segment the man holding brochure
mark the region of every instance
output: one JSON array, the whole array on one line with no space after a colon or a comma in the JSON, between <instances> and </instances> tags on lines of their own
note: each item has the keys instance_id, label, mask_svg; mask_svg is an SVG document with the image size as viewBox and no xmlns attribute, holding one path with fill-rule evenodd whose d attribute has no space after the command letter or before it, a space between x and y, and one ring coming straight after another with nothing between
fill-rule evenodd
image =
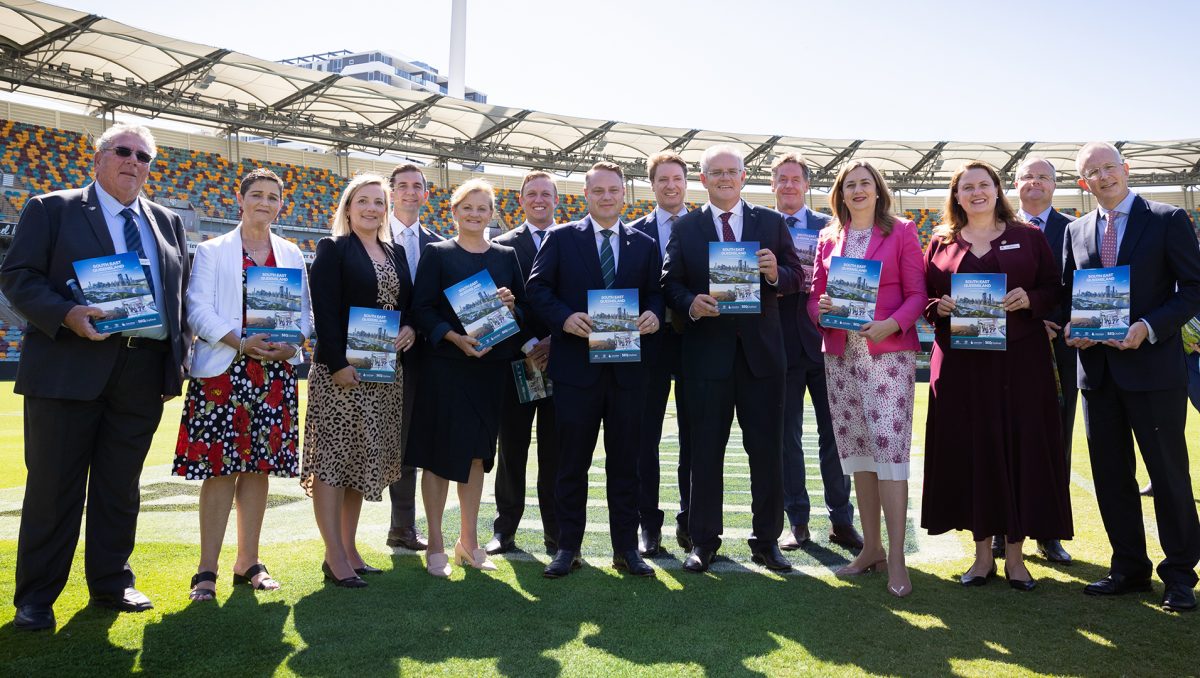
<instances>
[{"instance_id":1,"label":"man holding brochure","mask_svg":"<svg viewBox=\"0 0 1200 678\"><path fill-rule=\"evenodd\" d=\"M183 224L176 214L140 196L154 158L156 141L145 127L116 124L96 140L93 185L32 197L22 212L11 249L0 271L0 288L29 323L14 390L25 396L24 410L27 477L16 561L15 628L33 630L55 627L52 605L66 584L78 538L86 495L88 511L85 571L92 604L119 611L137 612L153 608L148 598L134 588L135 578L127 561L133 549L139 505L139 476L166 400L180 394L191 337L184 321L183 299L189 267ZM92 324L107 312L85 302L75 279L74 262L124 253L136 253L148 281L161 322L156 326L115 334L99 333Z\"/></svg>"},{"instance_id":2,"label":"man holding brochure","mask_svg":"<svg viewBox=\"0 0 1200 678\"><path fill-rule=\"evenodd\" d=\"M749 544L754 561L781 572L792 568L777 546L783 527L782 448L786 358L777 296L798 292L803 281L803 271L781 213L745 203L740 196L746 177L743 156L733 146L717 145L706 149L701 162L701 180L709 195L709 203L678 220L668 245L663 275L664 294L673 312L686 318L682 362L691 419L692 465L689 529L694 546L683 566L693 572L706 572L721 544L724 452L736 410L750 464L753 523ZM710 252L712 244L730 245L740 243L757 248L746 254L757 259L758 282L749 285L760 304L757 313L722 313L711 280L718 271L710 271Z\"/></svg>"},{"instance_id":3,"label":"man holding brochure","mask_svg":"<svg viewBox=\"0 0 1200 678\"><path fill-rule=\"evenodd\" d=\"M1098 505L1113 549L1109 575L1083 589L1089 596L1151 591L1151 563L1147 554L1140 499L1134 473L1134 441L1135 437L1152 482L1159 540L1166 558L1156 568L1165 585L1162 607L1173 612L1195 609L1196 564L1200 558L1200 528L1193 496L1185 435L1187 373L1179 330L1200 308L1200 253L1190 219L1184 210L1144 199L1128 190L1129 167L1117 147L1100 141L1084 145L1076 159L1080 187L1094 195L1099 206L1067 227L1063 283L1071 290L1077 270L1128 266L1128 329L1124 338L1099 341L1082 337L1076 318L1066 329L1069 344L1079 349L1079 387L1083 395L1085 426Z\"/></svg>"},{"instance_id":4,"label":"man holding brochure","mask_svg":"<svg viewBox=\"0 0 1200 678\"><path fill-rule=\"evenodd\" d=\"M553 343L547 368L553 384L560 456L555 495L555 514L559 525L558 552L543 574L549 578L561 578L581 566L580 551L585 527L589 469L602 422L604 426L605 465L614 566L635 576L654 576L654 571L638 554L638 482L637 461L643 404L643 367L640 361L609 364L594 361L595 355L612 356L622 351L597 350L593 347L611 348L595 335L600 321L589 308L589 297L633 297L633 313L625 312L630 330L613 340L616 347L640 344L644 360L654 361L656 346L639 338L659 331L664 310L659 281L662 262L654 239L621 223L625 194L623 171L616 164L601 162L593 166L584 177L588 214L583 220L550 229L535 260L528 286L529 301L535 315L550 329Z\"/></svg>"}]
</instances>

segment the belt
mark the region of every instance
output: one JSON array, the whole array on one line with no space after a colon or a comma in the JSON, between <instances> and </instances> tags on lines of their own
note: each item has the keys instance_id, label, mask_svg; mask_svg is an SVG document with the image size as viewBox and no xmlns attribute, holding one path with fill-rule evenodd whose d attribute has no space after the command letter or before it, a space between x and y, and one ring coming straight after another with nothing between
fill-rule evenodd
<instances>
[{"instance_id":1,"label":"belt","mask_svg":"<svg viewBox=\"0 0 1200 678\"><path fill-rule=\"evenodd\" d=\"M158 340L137 336L122 336L120 339L120 344L123 348L132 349L144 349L162 353L166 353L170 351L170 346L168 342L164 340Z\"/></svg>"}]
</instances>

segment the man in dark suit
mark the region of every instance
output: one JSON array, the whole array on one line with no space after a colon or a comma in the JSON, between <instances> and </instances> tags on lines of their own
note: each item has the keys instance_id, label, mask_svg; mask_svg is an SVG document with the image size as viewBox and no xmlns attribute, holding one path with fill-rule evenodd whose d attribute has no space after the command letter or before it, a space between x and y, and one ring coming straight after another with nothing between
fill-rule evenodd
<instances>
[{"instance_id":1,"label":"man in dark suit","mask_svg":"<svg viewBox=\"0 0 1200 678\"><path fill-rule=\"evenodd\" d=\"M1130 327L1124 339L1099 342L1071 336L1070 324L1065 330L1070 343L1079 349L1079 387L1082 391L1086 433L1098 505L1113 551L1109 575L1085 587L1089 595L1111 595L1150 590L1151 563L1147 555L1140 497L1134 474L1134 437L1152 481L1159 540L1166 557L1156 569L1166 586L1161 606L1170 611L1195 609L1196 564L1200 559L1200 528L1193 496L1185 436L1187 375L1179 329L1200 309L1200 252L1190 219L1184 209L1146 200L1127 189L1129 169L1117 148L1104 142L1085 144L1076 159L1080 187L1094 194L1099 207L1068 225L1065 248L1064 283L1069 292L1075 270L1123 265L1130 266Z\"/></svg>"},{"instance_id":2,"label":"man in dark suit","mask_svg":"<svg viewBox=\"0 0 1200 678\"><path fill-rule=\"evenodd\" d=\"M85 545L85 571L92 604L120 611L151 610L151 601L137 589L128 559L133 549L139 505L139 475L166 400L180 394L191 339L183 303L189 268L183 224L176 214L140 196L155 152L154 138L145 127L117 124L97 139L94 166L95 182L86 188L60 191L31 198L22 212L12 246L0 270L0 287L16 309L29 320L14 390L24 396L25 457L28 473L17 552L14 625L29 630L55 627L52 605L67 582L86 499L88 515ZM91 321L106 314L76 297L74 261L136 251L152 288L162 326L114 334L98 334Z\"/></svg>"},{"instance_id":3,"label":"man in dark suit","mask_svg":"<svg viewBox=\"0 0 1200 678\"><path fill-rule=\"evenodd\" d=\"M1075 218L1060 213L1051 206L1056 184L1056 170L1050 162L1037 156L1027 156L1015 171L1015 187L1018 191L1020 204L1017 216L1042 230L1061 268L1063 260L1065 235L1068 224ZM1078 396L1077 379L1077 350L1067 344L1062 334L1062 327L1069 319L1070 305L1069 297L1052 316L1044 320L1053 345L1061 392L1059 404L1062 429L1063 452L1067 461L1066 468L1070 469L1072 436ZM1037 541L1037 550L1046 560L1066 564L1073 561L1058 539ZM995 556L1004 556L1004 535L997 535L992 543Z\"/></svg>"},{"instance_id":4,"label":"man in dark suit","mask_svg":"<svg viewBox=\"0 0 1200 678\"><path fill-rule=\"evenodd\" d=\"M420 224L420 212L427 203L429 194L428 184L420 168L414 164L406 163L398 166L391 172L392 210L389 220L393 242L404 247L410 275L414 281L422 250L430 243L444 239ZM386 543L391 547L403 547L415 551L427 548L427 539L415 528L415 499L417 472L412 466L404 465L401 479L389 486L389 495L392 507L389 530ZM402 355L403 374L402 453L406 455L418 377L427 352L427 341L417 340L411 349Z\"/></svg>"},{"instance_id":5,"label":"man in dark suit","mask_svg":"<svg viewBox=\"0 0 1200 678\"><path fill-rule=\"evenodd\" d=\"M589 471L601 424L603 424L610 536L614 552L613 566L636 576L654 576L654 570L642 560L637 549L637 459L643 403L643 368L641 362L592 363L589 356L589 336L593 327L588 300L589 290L636 289L640 311L636 320L643 359L653 363L656 346L645 336L659 331L664 308L659 282L661 259L654 239L619 222L625 196L624 175L618 165L602 162L594 165L584 177L588 214L583 220L551 229L535 260L527 291L531 307L554 336L547 372L553 382L559 440L560 464L555 493L555 515L559 523L558 552L543 574L549 578L563 577L581 565L580 554L586 519Z\"/></svg>"},{"instance_id":6,"label":"man in dark suit","mask_svg":"<svg viewBox=\"0 0 1200 678\"><path fill-rule=\"evenodd\" d=\"M537 494L543 529L543 541L548 554L557 554L558 526L554 516L554 487L558 466L558 447L554 404L552 396L527 403L520 402L514 382L510 381L505 390L500 423L495 493L498 515L494 522L494 535L484 548L493 555L515 549L515 535L525 508L526 468L535 416L537 421ZM534 259L554 221L558 202L558 192L553 178L545 172L533 171L524 177L518 200L526 216L526 221L520 226L494 239L496 243L514 248L527 283ZM534 315L522 329L523 348L527 364L539 370L546 370L551 344L551 330Z\"/></svg>"},{"instance_id":7,"label":"man in dark suit","mask_svg":"<svg viewBox=\"0 0 1200 678\"><path fill-rule=\"evenodd\" d=\"M786 359L777 295L798 292L804 276L782 216L773 210L748 204L740 199L746 176L742 155L732 146L718 145L706 149L701 164L701 180L709 195L709 203L679 220L669 241L662 279L668 306L687 320L684 334L682 366L685 377L691 422L692 466L689 530L694 545L683 566L692 572L706 572L721 543L724 452L736 410L750 464L753 530L749 543L754 561L781 572L792 568L777 547L783 520L781 468ZM761 311L757 314L721 314L709 289L709 242L759 242L756 252L761 280Z\"/></svg>"},{"instance_id":8,"label":"man in dark suit","mask_svg":"<svg viewBox=\"0 0 1200 678\"><path fill-rule=\"evenodd\" d=\"M681 363L683 319L667 308L662 330L657 337L659 348L658 360L651 364L643 360L646 398L638 465L639 477L639 521L640 525L639 552L643 557L653 557L664 553L661 544L664 513L658 508L660 477L659 448L667 403L674 383L679 449L677 472L680 495L680 510L676 517L676 538L681 548L690 552L691 542L687 530L691 464L690 459L690 435L682 377ZM675 222L687 213L687 165L680 156L672 152L662 152L651 157L647 163L652 188L656 197L656 209L628 225L633 229L643 232L655 240L663 258Z\"/></svg>"},{"instance_id":9,"label":"man in dark suit","mask_svg":"<svg viewBox=\"0 0 1200 678\"><path fill-rule=\"evenodd\" d=\"M850 500L851 477L843 473L837 450L828 400L821 335L809 317L806 308L811 277L810 268L799 291L779 297L779 309L787 358L786 393L784 409L783 462L784 510L792 528L780 542L780 550L797 550L811 538L809 523L811 504L806 485L806 468L803 446L803 402L806 390L812 403L818 430L818 457L825 501L831 522L829 540L848 549L861 550L864 543L853 525L853 506ZM805 203L809 184L809 169L803 157L796 153L781 155L773 164L771 185L776 201L776 209L783 215L788 229L799 228L818 232L830 222L831 217L810 210Z\"/></svg>"}]
</instances>

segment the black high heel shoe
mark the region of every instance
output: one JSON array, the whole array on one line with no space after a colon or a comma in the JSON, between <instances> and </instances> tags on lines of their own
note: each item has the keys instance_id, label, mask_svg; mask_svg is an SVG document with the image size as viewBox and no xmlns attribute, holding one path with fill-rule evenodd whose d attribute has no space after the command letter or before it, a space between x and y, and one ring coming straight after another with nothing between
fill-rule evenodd
<instances>
[{"instance_id":1,"label":"black high heel shoe","mask_svg":"<svg viewBox=\"0 0 1200 678\"><path fill-rule=\"evenodd\" d=\"M359 576L355 575L344 579L340 579L336 578L327 562L323 562L321 568L326 581L333 582L336 586L346 588L363 588L368 586L368 583Z\"/></svg>"},{"instance_id":2,"label":"black high heel shoe","mask_svg":"<svg viewBox=\"0 0 1200 678\"><path fill-rule=\"evenodd\" d=\"M1029 580L1019 580L1011 578L1008 573L1007 563L1004 572L1006 580L1012 589L1020 591L1032 591L1036 586L1036 580L1033 579L1031 574Z\"/></svg>"},{"instance_id":3,"label":"black high heel shoe","mask_svg":"<svg viewBox=\"0 0 1200 678\"><path fill-rule=\"evenodd\" d=\"M960 581L961 585L967 587L976 587L985 585L991 579L996 576L997 568L994 560L989 571L986 575L971 575L969 570L961 576Z\"/></svg>"}]
</instances>

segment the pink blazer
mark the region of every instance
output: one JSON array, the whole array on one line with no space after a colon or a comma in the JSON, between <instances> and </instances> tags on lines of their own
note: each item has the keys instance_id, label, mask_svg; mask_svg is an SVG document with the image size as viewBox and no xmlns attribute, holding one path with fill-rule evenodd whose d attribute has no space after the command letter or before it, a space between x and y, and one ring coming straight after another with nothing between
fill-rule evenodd
<instances>
[{"instance_id":1,"label":"pink blazer","mask_svg":"<svg viewBox=\"0 0 1200 678\"><path fill-rule=\"evenodd\" d=\"M881 261L880 285L874 319L878 321L893 318L898 324L901 330L878 343L868 342L868 351L873 355L898 351L919 350L920 344L914 324L928 302L924 273L924 260L915 223L898 218L890 235L885 236L877 226L873 228L864 258ZM825 293L831 256L841 256L843 245L842 233L838 232L833 238L824 237L818 244L811 292L808 297L807 312L823 336L823 351L827 354L842 356L845 348L846 330L824 328L819 326L818 298Z\"/></svg>"}]
</instances>

